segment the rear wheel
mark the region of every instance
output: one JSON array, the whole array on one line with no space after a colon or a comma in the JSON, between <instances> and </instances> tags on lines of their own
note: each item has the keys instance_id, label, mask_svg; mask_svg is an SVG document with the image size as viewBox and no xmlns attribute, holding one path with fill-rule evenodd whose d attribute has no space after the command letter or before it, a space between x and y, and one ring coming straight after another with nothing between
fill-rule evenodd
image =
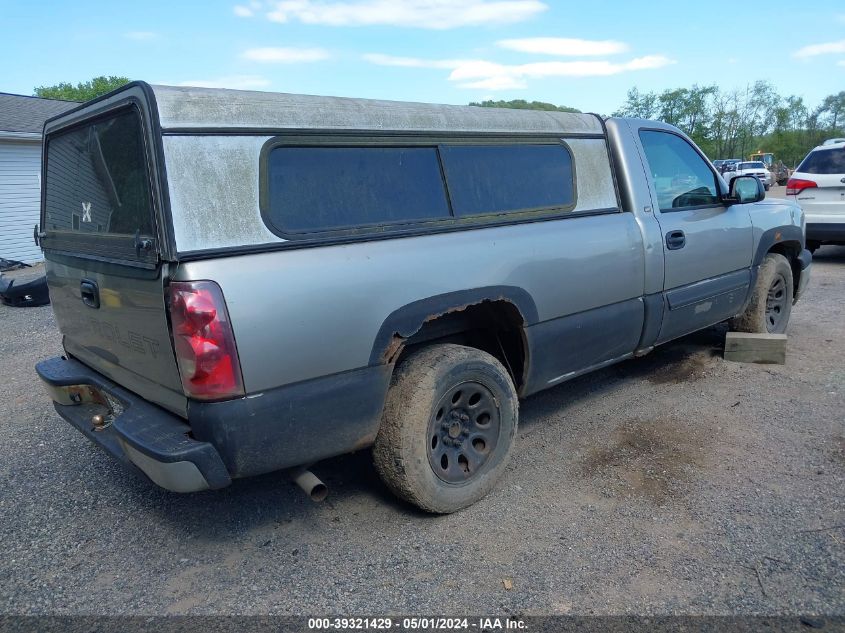
<instances>
[{"instance_id":1,"label":"rear wheel","mask_svg":"<svg viewBox=\"0 0 845 633\"><path fill-rule=\"evenodd\" d=\"M510 376L498 360L489 354L473 348L450 344L432 346L411 354L396 367L386 401L382 422L373 450L375 466L388 487L399 497L429 512L450 513L471 505L489 492L507 466L517 427L518 413L518 398Z\"/></svg>"},{"instance_id":2,"label":"rear wheel","mask_svg":"<svg viewBox=\"0 0 845 633\"><path fill-rule=\"evenodd\" d=\"M775 253L768 253L759 268L757 277L750 301L744 313L731 320L730 326L733 331L763 333L784 333L788 325L793 299L793 274L789 261L782 255Z\"/></svg>"}]
</instances>

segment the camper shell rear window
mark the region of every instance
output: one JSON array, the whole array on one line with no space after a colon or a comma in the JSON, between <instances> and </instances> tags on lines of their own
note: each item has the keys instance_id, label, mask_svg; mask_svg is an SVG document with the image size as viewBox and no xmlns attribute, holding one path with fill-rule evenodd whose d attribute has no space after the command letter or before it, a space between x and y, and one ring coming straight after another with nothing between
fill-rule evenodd
<instances>
[{"instance_id":1,"label":"camper shell rear window","mask_svg":"<svg viewBox=\"0 0 845 633\"><path fill-rule=\"evenodd\" d=\"M154 237L154 216L149 173L140 113L136 106L128 106L72 127L48 135L46 145L46 165L42 229L45 233L45 247L87 254L105 255L135 260L149 258L150 252L138 253L135 244L140 239Z\"/></svg>"},{"instance_id":2,"label":"camper shell rear window","mask_svg":"<svg viewBox=\"0 0 845 633\"><path fill-rule=\"evenodd\" d=\"M391 232L410 228L459 224L466 221L498 221L522 214L553 214L574 209L576 204L575 169L571 152L563 141L556 139L547 142L442 144L397 146L308 146L276 144L265 150L262 190L262 211L265 222L274 233L289 239L341 233Z\"/></svg>"}]
</instances>

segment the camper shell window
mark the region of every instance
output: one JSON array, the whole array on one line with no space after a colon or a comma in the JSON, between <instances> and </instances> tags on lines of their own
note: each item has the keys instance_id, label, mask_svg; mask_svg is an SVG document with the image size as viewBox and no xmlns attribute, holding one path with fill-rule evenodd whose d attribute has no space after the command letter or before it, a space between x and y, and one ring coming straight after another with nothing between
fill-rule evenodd
<instances>
[{"instance_id":1,"label":"camper shell window","mask_svg":"<svg viewBox=\"0 0 845 633\"><path fill-rule=\"evenodd\" d=\"M469 143L396 146L306 146L276 144L266 149L262 174L262 212L268 227L281 236L292 239L321 234L387 232L406 229L460 224L467 219L501 221L502 217L529 212L549 215L574 209L576 202L575 169L572 155L565 143L557 139L545 143L477 144Z\"/></svg>"},{"instance_id":2,"label":"camper shell window","mask_svg":"<svg viewBox=\"0 0 845 633\"><path fill-rule=\"evenodd\" d=\"M146 251L139 254L134 244L142 237L151 238L155 236L151 186L140 113L136 107L128 106L64 130L49 134L46 143L46 164L42 229L45 233L45 247L135 260L153 257L154 253Z\"/></svg>"}]
</instances>

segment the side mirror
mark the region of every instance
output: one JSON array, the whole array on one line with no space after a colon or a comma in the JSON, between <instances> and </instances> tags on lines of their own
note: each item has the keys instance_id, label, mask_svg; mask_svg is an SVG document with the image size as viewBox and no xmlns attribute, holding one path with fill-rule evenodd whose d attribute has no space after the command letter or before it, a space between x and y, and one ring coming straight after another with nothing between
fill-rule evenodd
<instances>
[{"instance_id":1,"label":"side mirror","mask_svg":"<svg viewBox=\"0 0 845 633\"><path fill-rule=\"evenodd\" d=\"M765 197L765 189L763 184L756 176L750 175L736 176L731 182L729 196L730 199L734 202L742 204L762 201Z\"/></svg>"}]
</instances>

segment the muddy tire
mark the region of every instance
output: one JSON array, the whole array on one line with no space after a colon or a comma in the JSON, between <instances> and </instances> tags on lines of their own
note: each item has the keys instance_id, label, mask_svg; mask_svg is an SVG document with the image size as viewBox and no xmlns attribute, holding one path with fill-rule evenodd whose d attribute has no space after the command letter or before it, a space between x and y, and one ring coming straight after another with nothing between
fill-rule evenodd
<instances>
[{"instance_id":1,"label":"muddy tire","mask_svg":"<svg viewBox=\"0 0 845 633\"><path fill-rule=\"evenodd\" d=\"M782 254L768 253L759 268L757 277L750 301L745 312L730 321L731 330L741 332L766 333L784 333L788 325L793 299L793 273L789 262Z\"/></svg>"},{"instance_id":2,"label":"muddy tire","mask_svg":"<svg viewBox=\"0 0 845 633\"><path fill-rule=\"evenodd\" d=\"M495 357L474 348L448 344L431 346L412 353L401 361L394 371L373 453L375 465L385 484L399 497L431 513L451 513L471 505L483 497L493 488L508 464L518 424L518 398L510 375Z\"/></svg>"}]
</instances>

